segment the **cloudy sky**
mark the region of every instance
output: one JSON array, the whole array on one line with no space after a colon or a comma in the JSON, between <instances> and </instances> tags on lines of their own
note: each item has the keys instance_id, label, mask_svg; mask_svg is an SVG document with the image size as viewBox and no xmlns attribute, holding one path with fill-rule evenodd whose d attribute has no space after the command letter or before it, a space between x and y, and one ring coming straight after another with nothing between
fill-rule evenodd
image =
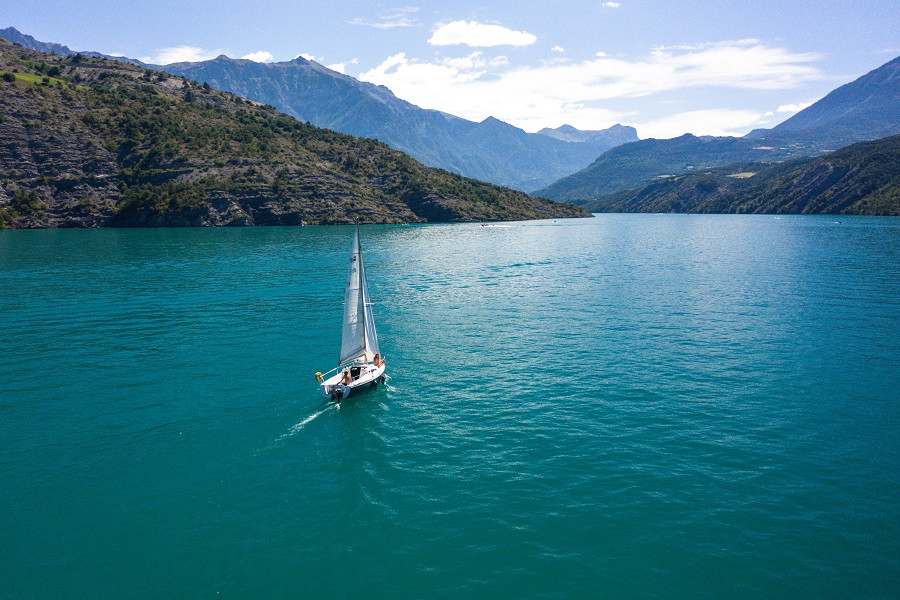
<instances>
[{"instance_id":1,"label":"cloudy sky","mask_svg":"<svg viewBox=\"0 0 900 600\"><path fill-rule=\"evenodd\" d=\"M582 129L602 129L618 122L636 126L640 137L673 137L684 133L741 135L757 127L771 127L840 85L854 79L900 54L897 0L871 0L864 3L836 0L782 2L753 0L629 0L397 2L371 1L236 2L199 0L188 3L82 0L74 11L70 0L12 2L0 9L0 27L12 26L41 40L59 42L73 49L124 55L159 64L187 60L204 60L221 54L264 62L290 60L300 54L360 80L384 85L409 102L479 121L491 115L529 131L569 124Z\"/></svg>"}]
</instances>

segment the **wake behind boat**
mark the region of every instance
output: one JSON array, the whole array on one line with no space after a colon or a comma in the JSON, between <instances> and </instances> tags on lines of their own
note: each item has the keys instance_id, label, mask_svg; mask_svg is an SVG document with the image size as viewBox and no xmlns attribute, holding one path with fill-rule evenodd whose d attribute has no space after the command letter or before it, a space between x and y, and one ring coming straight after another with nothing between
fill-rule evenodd
<instances>
[{"instance_id":1,"label":"wake behind boat","mask_svg":"<svg viewBox=\"0 0 900 600\"><path fill-rule=\"evenodd\" d=\"M355 231L345 292L341 352L338 366L324 374L316 372L316 378L320 383L320 392L326 397L338 402L345 398L376 388L380 383L384 383L385 362L381 357L368 291L365 271L359 237L359 226Z\"/></svg>"}]
</instances>

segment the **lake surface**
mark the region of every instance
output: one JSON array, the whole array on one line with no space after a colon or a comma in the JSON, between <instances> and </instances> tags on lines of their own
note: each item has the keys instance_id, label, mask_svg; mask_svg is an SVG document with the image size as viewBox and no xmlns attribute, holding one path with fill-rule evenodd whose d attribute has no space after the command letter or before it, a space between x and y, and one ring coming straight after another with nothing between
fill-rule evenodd
<instances>
[{"instance_id":1,"label":"lake surface","mask_svg":"<svg viewBox=\"0 0 900 600\"><path fill-rule=\"evenodd\" d=\"M896 597L900 584L900 218L646 215L599 215L593 219L479 225L365 226L362 237L381 345L388 362L389 384L335 408L319 398L313 374L336 366L344 286L352 230L348 227L158 230L0 231L0 595L11 598L308 597L443 598L474 597Z\"/></svg>"}]
</instances>

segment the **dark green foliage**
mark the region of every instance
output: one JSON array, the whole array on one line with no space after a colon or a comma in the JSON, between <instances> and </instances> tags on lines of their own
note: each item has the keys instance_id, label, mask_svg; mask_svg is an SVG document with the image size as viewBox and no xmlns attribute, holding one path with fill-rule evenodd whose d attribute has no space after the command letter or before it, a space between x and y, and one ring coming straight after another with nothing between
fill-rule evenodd
<instances>
[{"instance_id":1,"label":"dark green foliage","mask_svg":"<svg viewBox=\"0 0 900 600\"><path fill-rule=\"evenodd\" d=\"M20 188L15 188L10 206L14 210L20 214L25 215L37 212L46 211L47 205L39 200L37 195L34 190L27 191Z\"/></svg>"},{"instance_id":2,"label":"dark green foliage","mask_svg":"<svg viewBox=\"0 0 900 600\"><path fill-rule=\"evenodd\" d=\"M14 82L16 78L14 74L9 72L4 72L2 76L3 81L8 82Z\"/></svg>"},{"instance_id":3,"label":"dark green foliage","mask_svg":"<svg viewBox=\"0 0 900 600\"><path fill-rule=\"evenodd\" d=\"M16 227L21 218L30 218L38 220L47 212L48 206L38 198L37 193L33 190L27 190L20 188L14 188L13 191L11 201L7 207L0 207L0 229L4 229Z\"/></svg>"},{"instance_id":4,"label":"dark green foliage","mask_svg":"<svg viewBox=\"0 0 900 600\"><path fill-rule=\"evenodd\" d=\"M122 194L117 211L119 216L140 213L148 213L154 215L176 214L203 209L207 187L202 183L177 183L169 182L161 185L155 185L147 183L127 188Z\"/></svg>"},{"instance_id":5,"label":"dark green foliage","mask_svg":"<svg viewBox=\"0 0 900 600\"><path fill-rule=\"evenodd\" d=\"M11 229L16 227L16 218L17 216L14 211L10 208L6 207L7 208L0 208L0 230L5 229Z\"/></svg>"}]
</instances>

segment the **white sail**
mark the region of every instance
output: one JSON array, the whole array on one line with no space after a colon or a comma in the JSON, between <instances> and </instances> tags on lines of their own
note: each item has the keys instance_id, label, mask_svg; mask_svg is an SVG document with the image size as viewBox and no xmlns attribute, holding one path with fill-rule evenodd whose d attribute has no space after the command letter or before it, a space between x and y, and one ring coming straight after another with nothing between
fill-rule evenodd
<instances>
[{"instance_id":1,"label":"white sail","mask_svg":"<svg viewBox=\"0 0 900 600\"><path fill-rule=\"evenodd\" d=\"M370 362L379 351L373 316L369 299L363 259L359 241L358 227L354 236L345 294L341 352L340 353L340 363L347 362L361 357Z\"/></svg>"}]
</instances>

